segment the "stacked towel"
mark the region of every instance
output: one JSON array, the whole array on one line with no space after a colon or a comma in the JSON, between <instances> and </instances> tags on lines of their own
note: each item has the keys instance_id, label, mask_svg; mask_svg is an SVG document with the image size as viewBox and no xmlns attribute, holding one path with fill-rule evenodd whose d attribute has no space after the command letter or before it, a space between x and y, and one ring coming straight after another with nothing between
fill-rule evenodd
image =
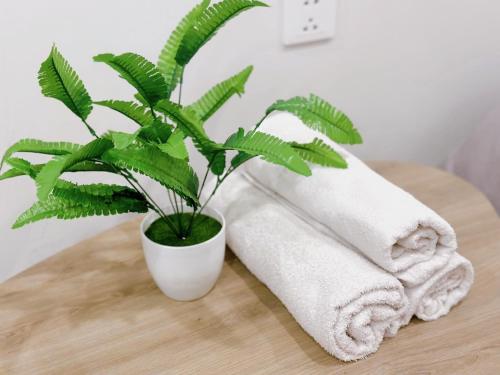
<instances>
[{"instance_id":1,"label":"stacked towel","mask_svg":"<svg viewBox=\"0 0 500 375\"><path fill-rule=\"evenodd\" d=\"M413 315L425 321L434 320L448 313L451 308L465 298L473 283L473 268L469 261L455 252L450 255L437 252L432 262L422 262L412 267L411 272L416 276L411 280L424 280L416 284L403 282L405 293L409 301L408 307L398 320L395 320L386 332L386 336L394 336L401 326L407 325ZM359 254L363 254L340 237L327 226L315 220L308 212L302 211L275 192L262 185L248 174L241 174L243 178L254 188L268 195L275 203L275 208L279 207L286 208L288 214L296 217L307 223L309 227L340 244L351 251ZM436 265L442 265L439 269L435 270ZM234 196L231 201L237 200ZM397 273L392 275L397 276Z\"/></svg>"},{"instance_id":2,"label":"stacked towel","mask_svg":"<svg viewBox=\"0 0 500 375\"><path fill-rule=\"evenodd\" d=\"M409 308L402 284L396 278L337 241L319 233L267 194L255 188L246 179L234 173L222 186L212 202L212 206L224 213L227 224L227 243L246 267L276 295L303 328L327 351L338 358L346 361L360 359L376 351L384 336L394 335Z\"/></svg>"},{"instance_id":3,"label":"stacked towel","mask_svg":"<svg viewBox=\"0 0 500 375\"><path fill-rule=\"evenodd\" d=\"M320 136L326 142L331 144L348 161L348 169L336 169L312 166L312 177L304 178L284 169L259 160L253 160L245 170L257 185L271 191L297 214L306 218L320 231L330 236L342 239L384 269L390 272L402 282L410 301L410 307L401 324L407 323L414 314L425 320L432 320L444 315L468 293L473 279L472 265L464 258L456 254L457 245L455 232L443 218L409 194L377 174L356 157L338 145ZM288 141L309 142L319 134L307 128L296 117L286 114L276 114L263 123L261 130L278 136Z\"/></svg>"}]
</instances>

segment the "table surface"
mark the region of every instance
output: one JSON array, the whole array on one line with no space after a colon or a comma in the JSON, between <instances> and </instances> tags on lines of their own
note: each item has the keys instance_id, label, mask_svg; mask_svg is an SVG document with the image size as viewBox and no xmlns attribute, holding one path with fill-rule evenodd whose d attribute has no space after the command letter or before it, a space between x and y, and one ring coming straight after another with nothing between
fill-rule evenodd
<instances>
[{"instance_id":1,"label":"table surface","mask_svg":"<svg viewBox=\"0 0 500 375\"><path fill-rule=\"evenodd\" d=\"M40 263L0 285L0 373L4 374L213 374L285 373L290 374L413 374L491 374L500 372L500 230L498 217L487 199L469 184L458 178L433 168L397 162L371 162L372 167L434 209L452 224L457 232L461 253L470 259L475 267L476 279L469 296L445 317L433 322L422 322L415 319L394 338L385 340L378 352L359 362L344 363L329 355L305 333L276 297L264 286L228 251L222 274L214 290L204 298L193 302L176 302L165 297L155 285L146 268L141 248L137 220L126 223L66 250Z\"/></svg>"}]
</instances>

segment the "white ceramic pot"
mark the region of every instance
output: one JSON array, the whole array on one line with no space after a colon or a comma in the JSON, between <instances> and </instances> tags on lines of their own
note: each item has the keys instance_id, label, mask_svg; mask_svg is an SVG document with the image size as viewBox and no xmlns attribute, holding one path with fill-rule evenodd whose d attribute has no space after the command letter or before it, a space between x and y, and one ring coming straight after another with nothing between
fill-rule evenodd
<instances>
[{"instance_id":1,"label":"white ceramic pot","mask_svg":"<svg viewBox=\"0 0 500 375\"><path fill-rule=\"evenodd\" d=\"M214 286L221 272L225 253L225 222L223 216L217 211L207 207L202 213L219 221L222 225L221 229L217 235L202 243L190 246L178 247L162 245L152 241L144 233L159 216L156 212L149 212L141 223L141 233L143 248L148 269L157 285L165 295L173 299L181 301L188 301L197 299L208 293Z\"/></svg>"}]
</instances>

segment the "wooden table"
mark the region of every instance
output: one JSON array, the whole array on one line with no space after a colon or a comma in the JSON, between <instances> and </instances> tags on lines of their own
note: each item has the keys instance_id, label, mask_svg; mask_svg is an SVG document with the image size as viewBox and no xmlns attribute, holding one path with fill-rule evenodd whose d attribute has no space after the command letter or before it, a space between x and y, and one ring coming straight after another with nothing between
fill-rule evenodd
<instances>
[{"instance_id":1,"label":"wooden table","mask_svg":"<svg viewBox=\"0 0 500 375\"><path fill-rule=\"evenodd\" d=\"M497 215L484 196L469 184L451 175L433 168L393 162L373 162L372 166L389 179L412 193L447 219L457 231L461 252L472 261L476 272L476 281L468 297L447 316L434 322L413 321L394 338L385 340L379 351L368 358L354 363L342 363L322 350L300 327L273 294L248 272L242 264L229 252L221 277L213 291L201 300L185 303L171 301L157 289L147 271L141 249L137 220L119 226L58 254L0 285L0 374L9 374L262 374L500 374L500 229Z\"/></svg>"}]
</instances>

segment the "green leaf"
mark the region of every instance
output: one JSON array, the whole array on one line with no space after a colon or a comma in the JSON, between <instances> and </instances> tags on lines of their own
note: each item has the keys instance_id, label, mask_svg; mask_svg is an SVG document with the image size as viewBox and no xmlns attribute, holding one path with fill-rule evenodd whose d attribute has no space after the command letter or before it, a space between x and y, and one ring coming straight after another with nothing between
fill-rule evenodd
<instances>
[{"instance_id":1,"label":"green leaf","mask_svg":"<svg viewBox=\"0 0 500 375\"><path fill-rule=\"evenodd\" d=\"M252 131L245 135L241 127L237 132L230 136L223 146L227 149L240 151L255 156L260 156L265 160L269 162L281 165L301 175L310 176L311 172L307 165L293 149L289 144L279 138L262 132Z\"/></svg>"},{"instance_id":2,"label":"green leaf","mask_svg":"<svg viewBox=\"0 0 500 375\"><path fill-rule=\"evenodd\" d=\"M113 168L105 164L99 162L91 161L83 161L72 166L66 169L64 172L103 172L116 173L116 169ZM34 165L35 170L43 168L43 164L39 165Z\"/></svg>"},{"instance_id":3,"label":"green leaf","mask_svg":"<svg viewBox=\"0 0 500 375\"><path fill-rule=\"evenodd\" d=\"M57 157L49 162L41 169L36 178L37 190L37 195L40 200L44 200L48 198L60 175L68 169L76 164L81 162L98 158L107 150L113 147L112 142L108 139L102 138L98 138L77 150L71 154Z\"/></svg>"},{"instance_id":4,"label":"green leaf","mask_svg":"<svg viewBox=\"0 0 500 375\"><path fill-rule=\"evenodd\" d=\"M309 98L297 97L284 101L280 100L276 102L267 110L267 114L275 110L288 112L294 114L303 121L305 125L324 134L334 141L341 144L359 144L363 142L361 136L348 117L343 113L324 100L315 95L311 94Z\"/></svg>"},{"instance_id":5,"label":"green leaf","mask_svg":"<svg viewBox=\"0 0 500 375\"><path fill-rule=\"evenodd\" d=\"M222 150L221 145L218 144L209 139L204 129L203 129L201 121L193 110L188 108L184 108L167 100L161 100L156 107L156 109L164 114L176 123L178 127L183 133L192 138L194 145L206 158L209 162L213 159L214 152L219 152ZM218 168L222 162L223 156L225 165L225 155L219 155L217 161L218 163L213 167L212 171L217 174Z\"/></svg>"},{"instance_id":6,"label":"green leaf","mask_svg":"<svg viewBox=\"0 0 500 375\"><path fill-rule=\"evenodd\" d=\"M14 168L7 170L7 171L0 175L0 181L7 179L16 177L23 176L26 174L22 172L15 168Z\"/></svg>"},{"instance_id":7,"label":"green leaf","mask_svg":"<svg viewBox=\"0 0 500 375\"><path fill-rule=\"evenodd\" d=\"M161 119L157 117L152 125L149 125L141 128L138 132L138 137L143 140L149 143L160 144L164 143L168 140L172 133L173 129L171 125L164 123Z\"/></svg>"},{"instance_id":8,"label":"green leaf","mask_svg":"<svg viewBox=\"0 0 500 375\"><path fill-rule=\"evenodd\" d=\"M0 175L0 180L21 176L27 175L34 178L45 165L46 164L34 164L34 165L23 159L15 158L10 158L5 161L9 164L13 166L13 168ZM105 172L116 173L116 170L109 166L101 163L94 162L88 161L83 161L85 162L78 163L71 167L64 172ZM15 159L18 163L12 163Z\"/></svg>"},{"instance_id":9,"label":"green leaf","mask_svg":"<svg viewBox=\"0 0 500 375\"><path fill-rule=\"evenodd\" d=\"M34 153L46 154L53 155L63 155L72 153L77 150L81 148L81 145L76 144L67 142L49 142L33 139L22 139L17 142L7 149L0 163L0 170L6 160L15 153L19 152Z\"/></svg>"},{"instance_id":10,"label":"green leaf","mask_svg":"<svg viewBox=\"0 0 500 375\"><path fill-rule=\"evenodd\" d=\"M205 94L197 101L188 107L194 111L202 121L206 121L209 118L235 94L241 96L244 92L244 86L253 69L252 65L244 69L244 70L228 79L216 85Z\"/></svg>"},{"instance_id":11,"label":"green leaf","mask_svg":"<svg viewBox=\"0 0 500 375\"><path fill-rule=\"evenodd\" d=\"M188 152L186 146L184 142L184 133L180 129L176 129L168 139L166 143L161 144L157 145L160 150L175 158L182 159L188 159Z\"/></svg>"},{"instance_id":12,"label":"green leaf","mask_svg":"<svg viewBox=\"0 0 500 375\"><path fill-rule=\"evenodd\" d=\"M145 175L157 181L166 187L173 190L189 202L193 204L198 205L197 195L198 181L196 174L185 160L174 158L164 153L152 146L146 146L142 147L133 147L123 150L110 149L102 157L104 160L117 166L117 167L131 169L137 172Z\"/></svg>"},{"instance_id":13,"label":"green leaf","mask_svg":"<svg viewBox=\"0 0 500 375\"><path fill-rule=\"evenodd\" d=\"M212 160L210 167L211 172L215 175L220 176L224 172L226 165L226 155L225 151L221 150L217 151L215 151L206 155L207 159Z\"/></svg>"},{"instance_id":14,"label":"green leaf","mask_svg":"<svg viewBox=\"0 0 500 375\"><path fill-rule=\"evenodd\" d=\"M26 175L32 178L35 178L37 173L29 162L25 160L20 158L15 158L13 157L6 160L6 162L14 169L12 169L0 176L0 180L6 179L11 177L15 177L23 175Z\"/></svg>"},{"instance_id":15,"label":"green leaf","mask_svg":"<svg viewBox=\"0 0 500 375\"><path fill-rule=\"evenodd\" d=\"M149 107L149 103L144 99L140 93L136 93L134 96L134 97L138 102L144 106L145 106Z\"/></svg>"},{"instance_id":16,"label":"green leaf","mask_svg":"<svg viewBox=\"0 0 500 375\"><path fill-rule=\"evenodd\" d=\"M203 0L200 4L196 5L180 22L170 35L159 56L157 65L167 84L166 98L169 99L172 93L175 89L180 80L183 69L175 60L178 49L185 34L198 19L202 12L207 8L210 3L210 0Z\"/></svg>"},{"instance_id":17,"label":"green leaf","mask_svg":"<svg viewBox=\"0 0 500 375\"><path fill-rule=\"evenodd\" d=\"M258 6L268 6L265 3L253 0L224 0L212 5L205 10L185 33L183 37L177 52L176 59L177 63L181 66L185 66L202 46L210 40L225 23L242 12Z\"/></svg>"},{"instance_id":18,"label":"green leaf","mask_svg":"<svg viewBox=\"0 0 500 375\"><path fill-rule=\"evenodd\" d=\"M115 148L121 150L126 148L135 142L136 138L137 138L138 132L132 133L119 132L115 131L110 131L111 138Z\"/></svg>"},{"instance_id":19,"label":"green leaf","mask_svg":"<svg viewBox=\"0 0 500 375\"><path fill-rule=\"evenodd\" d=\"M164 97L167 90L167 86L163 77L157 67L142 56L132 53L125 53L117 56L110 54L101 54L94 57L94 61L100 62L104 62L120 74L120 76L137 89L139 93L149 104L152 108L160 99Z\"/></svg>"},{"instance_id":20,"label":"green leaf","mask_svg":"<svg viewBox=\"0 0 500 375\"><path fill-rule=\"evenodd\" d=\"M177 124L184 134L192 138L195 146L201 149L209 151L215 148L215 143L209 139L204 129L203 128L200 120L193 111L182 107L168 100L161 100L155 108L164 114Z\"/></svg>"},{"instance_id":21,"label":"green leaf","mask_svg":"<svg viewBox=\"0 0 500 375\"><path fill-rule=\"evenodd\" d=\"M83 120L87 118L92 109L92 101L88 93L79 77L69 64L59 52L55 46L53 46L48 58L42 63L38 73L39 84L42 90L43 95L56 99L62 102L75 114Z\"/></svg>"},{"instance_id":22,"label":"green leaf","mask_svg":"<svg viewBox=\"0 0 500 375\"><path fill-rule=\"evenodd\" d=\"M255 157L256 155L249 154L245 152L238 152L231 160L231 166L232 166L234 170L247 161Z\"/></svg>"},{"instance_id":23,"label":"green leaf","mask_svg":"<svg viewBox=\"0 0 500 375\"><path fill-rule=\"evenodd\" d=\"M347 168L347 163L343 157L332 148L321 140L322 139L315 138L312 142L303 144L294 142L289 143L297 153L305 160L320 165L328 167Z\"/></svg>"},{"instance_id":24,"label":"green leaf","mask_svg":"<svg viewBox=\"0 0 500 375\"><path fill-rule=\"evenodd\" d=\"M147 212L148 208L147 204L144 200L118 194L104 199L101 197L96 197L91 204L85 204L65 198L60 198L52 195L46 200L37 202L29 209L19 216L13 226L14 229L40 220L54 217L60 219L71 219L90 216L95 216L110 215L134 212L142 213Z\"/></svg>"},{"instance_id":25,"label":"green leaf","mask_svg":"<svg viewBox=\"0 0 500 375\"><path fill-rule=\"evenodd\" d=\"M128 187L119 185L97 184L80 185L67 181L59 180L53 190L53 196L73 203L77 203L81 205L93 205L96 203L106 202L111 203L116 197L130 198L146 202L146 201L143 195Z\"/></svg>"},{"instance_id":26,"label":"green leaf","mask_svg":"<svg viewBox=\"0 0 500 375\"><path fill-rule=\"evenodd\" d=\"M110 108L124 115L135 122L141 127L146 126L151 126L154 122L154 117L151 112L149 108L145 107L133 102L116 100L108 100L104 101L94 102L94 104Z\"/></svg>"}]
</instances>

